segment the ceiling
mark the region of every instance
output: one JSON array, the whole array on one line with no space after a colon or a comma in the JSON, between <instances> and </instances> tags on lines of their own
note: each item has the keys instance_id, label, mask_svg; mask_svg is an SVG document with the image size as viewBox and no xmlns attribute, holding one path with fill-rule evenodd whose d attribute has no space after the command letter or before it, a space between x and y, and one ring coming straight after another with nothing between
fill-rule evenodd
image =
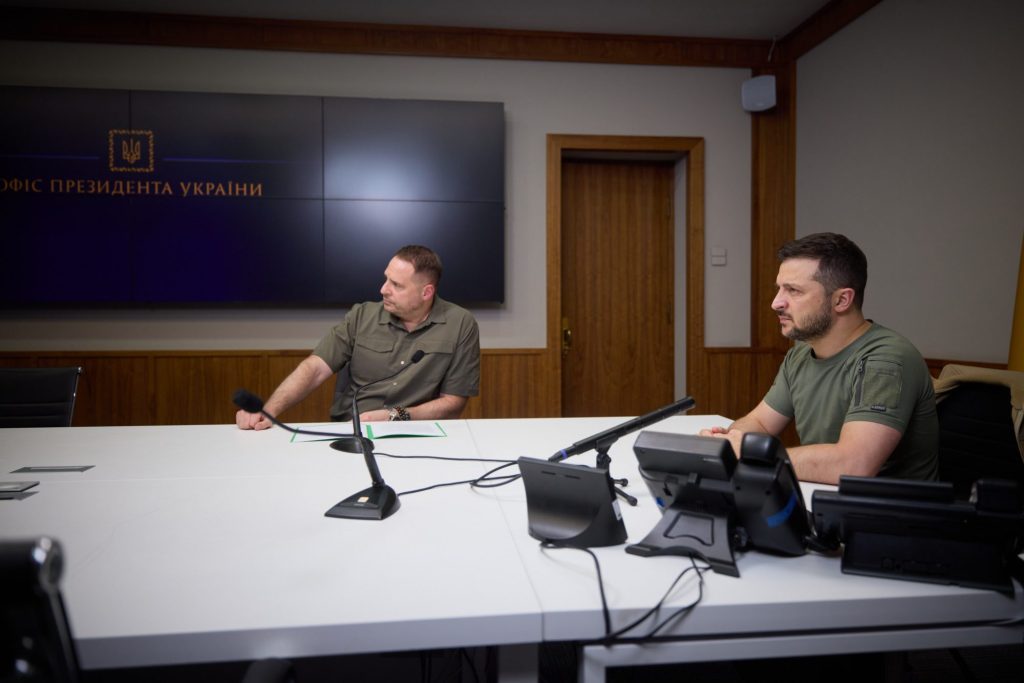
<instances>
[{"instance_id":1,"label":"ceiling","mask_svg":"<svg viewBox=\"0 0 1024 683\"><path fill-rule=\"evenodd\" d=\"M371 23L576 32L769 40L783 37L827 4L829 0L0 0L0 4L23 6L167 13Z\"/></svg>"}]
</instances>

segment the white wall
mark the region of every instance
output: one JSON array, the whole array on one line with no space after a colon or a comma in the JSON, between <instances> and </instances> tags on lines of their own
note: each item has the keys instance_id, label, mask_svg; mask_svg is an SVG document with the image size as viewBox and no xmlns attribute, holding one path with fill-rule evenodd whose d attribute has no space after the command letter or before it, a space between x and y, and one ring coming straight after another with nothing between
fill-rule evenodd
<instances>
[{"instance_id":1,"label":"white wall","mask_svg":"<svg viewBox=\"0 0 1024 683\"><path fill-rule=\"evenodd\" d=\"M1023 3L1000 0L886 0L798 61L797 188L797 235L827 230L845 233L860 245L870 260L865 314L907 335L926 357L998 362L1007 360L1024 220L1024 79Z\"/></svg>"},{"instance_id":2,"label":"white wall","mask_svg":"<svg viewBox=\"0 0 1024 683\"><path fill-rule=\"evenodd\" d=\"M484 348L544 347L546 319L546 133L562 133L704 137L706 141L706 244L729 248L729 266L709 271L706 339L710 345L745 345L749 343L750 121L739 105L739 84L750 75L747 70L339 55L172 48L0 42L0 84L312 95L504 101L507 126L507 303L500 310L476 310ZM0 350L309 348L342 313L338 311L195 311L69 312L0 312Z\"/></svg>"}]
</instances>

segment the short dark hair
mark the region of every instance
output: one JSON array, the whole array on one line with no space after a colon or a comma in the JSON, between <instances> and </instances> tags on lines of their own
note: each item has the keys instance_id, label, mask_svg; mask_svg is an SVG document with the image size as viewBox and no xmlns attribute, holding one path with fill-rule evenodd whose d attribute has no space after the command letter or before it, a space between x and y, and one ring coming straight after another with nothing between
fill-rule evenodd
<instances>
[{"instance_id":1,"label":"short dark hair","mask_svg":"<svg viewBox=\"0 0 1024 683\"><path fill-rule=\"evenodd\" d=\"M419 245L406 245L399 249L394 256L413 265L415 273L422 273L436 286L440 281L443 270L442 262L437 253L427 247Z\"/></svg>"},{"instance_id":2,"label":"short dark hair","mask_svg":"<svg viewBox=\"0 0 1024 683\"><path fill-rule=\"evenodd\" d=\"M844 235L826 232L813 234L787 242L780 247L777 254L780 262L796 258L818 259L818 268L814 279L822 284L828 295L840 288L851 288L855 291L854 305L859 309L863 308L864 295L867 279L867 260L862 250L853 242Z\"/></svg>"}]
</instances>

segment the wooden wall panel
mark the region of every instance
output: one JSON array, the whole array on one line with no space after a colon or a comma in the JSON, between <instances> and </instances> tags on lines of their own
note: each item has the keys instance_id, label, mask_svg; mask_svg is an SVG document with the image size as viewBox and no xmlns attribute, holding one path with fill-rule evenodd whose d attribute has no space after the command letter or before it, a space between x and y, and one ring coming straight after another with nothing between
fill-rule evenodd
<instances>
[{"instance_id":1,"label":"wooden wall panel","mask_svg":"<svg viewBox=\"0 0 1024 683\"><path fill-rule=\"evenodd\" d=\"M698 403L698 410L693 412L716 414L735 419L749 412L763 397L771 385L785 352L772 349L727 348L708 348L707 352L708 366L708 382L706 396L694 396Z\"/></svg>"},{"instance_id":2,"label":"wooden wall panel","mask_svg":"<svg viewBox=\"0 0 1024 683\"><path fill-rule=\"evenodd\" d=\"M264 398L307 355L306 351L134 351L126 352L0 352L0 367L50 367L79 365L83 367L73 422L73 426L233 423L235 410L230 398L237 388L245 388ZM483 349L481 361L481 395L471 399L463 416L468 419L486 418L558 417L560 381L548 349ZM710 348L700 355L702 383L689 389L698 403L692 414L716 414L731 418L742 416L760 401L772 382L785 351L771 348ZM287 422L323 422L328 420L334 381L329 381L282 417ZM944 359L925 359L934 377L945 364L955 363L1005 369L1006 364ZM795 439L786 436L784 443L795 443Z\"/></svg>"},{"instance_id":3,"label":"wooden wall panel","mask_svg":"<svg viewBox=\"0 0 1024 683\"><path fill-rule=\"evenodd\" d=\"M235 390L243 387L265 399L282 380L308 355L308 351L170 351L82 352L0 352L0 367L49 367L79 365L83 367L73 422L74 426L124 426L162 424L204 424L233 423L236 410L231 400ZM542 417L558 415L557 390L558 376L551 368L550 356L545 349L483 349L481 361L481 396L471 399L463 417L472 418ZM313 392L306 400L280 416L287 422L327 422L335 385L332 379Z\"/></svg>"},{"instance_id":4,"label":"wooden wall panel","mask_svg":"<svg viewBox=\"0 0 1024 683\"><path fill-rule=\"evenodd\" d=\"M145 425L152 420L154 394L148 382L150 359L143 357L128 356L111 358L101 357L89 357L78 359L78 364L83 367L76 402L73 425L108 424ZM70 365L76 359L68 359Z\"/></svg>"},{"instance_id":5,"label":"wooden wall panel","mask_svg":"<svg viewBox=\"0 0 1024 683\"><path fill-rule=\"evenodd\" d=\"M170 355L155 354L153 360L152 385L155 389L155 415L160 424L184 424L233 422L235 411L232 401L233 391L244 385L260 362L259 353L224 355L213 352L209 355L199 356L174 354Z\"/></svg>"},{"instance_id":6,"label":"wooden wall panel","mask_svg":"<svg viewBox=\"0 0 1024 683\"><path fill-rule=\"evenodd\" d=\"M283 351L279 352L267 352L264 366L256 384L260 389L249 389L266 400L282 380L286 378L310 352ZM313 392L303 401L279 416L284 422L327 422L330 418L330 411L333 401L335 378L331 378Z\"/></svg>"},{"instance_id":7,"label":"wooden wall panel","mask_svg":"<svg viewBox=\"0 0 1024 683\"><path fill-rule=\"evenodd\" d=\"M149 373L149 357L134 355L96 355L56 354L39 356L33 365L40 367L57 367L80 366L83 370L79 380L72 426L86 426L112 424L132 426L150 424L153 407L153 395L147 380Z\"/></svg>"},{"instance_id":8,"label":"wooden wall panel","mask_svg":"<svg viewBox=\"0 0 1024 683\"><path fill-rule=\"evenodd\" d=\"M501 350L486 349L482 351L480 396L470 399L464 414L466 418L552 417L560 415L560 404L558 398L559 376L550 366L550 356L545 349Z\"/></svg>"}]
</instances>

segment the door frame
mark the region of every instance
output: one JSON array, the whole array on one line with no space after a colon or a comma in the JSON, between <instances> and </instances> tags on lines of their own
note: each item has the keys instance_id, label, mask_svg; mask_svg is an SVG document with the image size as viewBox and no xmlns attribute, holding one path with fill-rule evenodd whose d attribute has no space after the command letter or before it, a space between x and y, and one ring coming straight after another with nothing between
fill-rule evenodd
<instances>
[{"instance_id":1,"label":"door frame","mask_svg":"<svg viewBox=\"0 0 1024 683\"><path fill-rule=\"evenodd\" d=\"M685 324L686 368L686 390L689 395L701 395L703 388L695 385L705 373L696 371L704 361L704 238L705 192L704 139L699 137L669 137L547 134L547 339L548 367L554 369L557 380L549 382L549 388L555 392L554 402L558 416L562 415L562 362L560 341L562 250L562 155L568 151L580 151L620 153L678 153L686 167L686 258L686 320Z\"/></svg>"}]
</instances>

